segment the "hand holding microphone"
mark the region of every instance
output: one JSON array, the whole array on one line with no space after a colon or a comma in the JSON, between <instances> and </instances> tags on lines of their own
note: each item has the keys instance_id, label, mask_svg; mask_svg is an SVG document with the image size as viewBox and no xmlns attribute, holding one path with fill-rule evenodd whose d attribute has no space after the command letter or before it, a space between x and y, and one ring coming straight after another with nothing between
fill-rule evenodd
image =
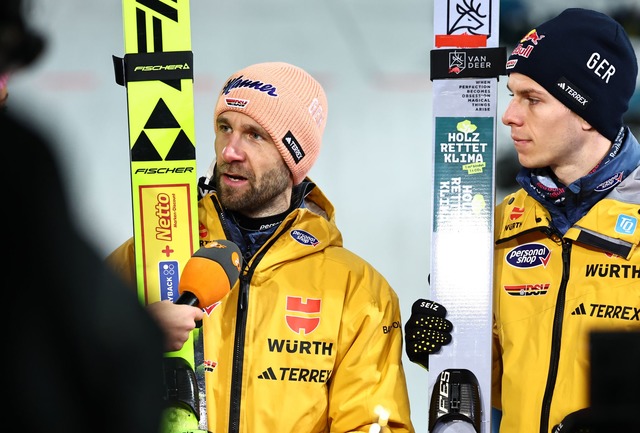
<instances>
[{"instance_id":1,"label":"hand holding microphone","mask_svg":"<svg viewBox=\"0 0 640 433\"><path fill-rule=\"evenodd\" d=\"M181 294L175 303L167 300L150 304L146 308L162 329L165 336L165 350L170 352L180 350L204 315L202 308L210 305L222 299L231 289L238 279L242 263L240 250L235 243L226 240L210 241L195 252L185 265L179 280L178 292Z\"/></svg>"},{"instance_id":2,"label":"hand holding microphone","mask_svg":"<svg viewBox=\"0 0 640 433\"><path fill-rule=\"evenodd\" d=\"M202 309L192 306L184 304L179 305L169 300L165 300L152 303L146 306L147 310L162 330L164 335L164 351L171 352L180 350L189 338L196 325L197 322L202 320L204 313Z\"/></svg>"}]
</instances>

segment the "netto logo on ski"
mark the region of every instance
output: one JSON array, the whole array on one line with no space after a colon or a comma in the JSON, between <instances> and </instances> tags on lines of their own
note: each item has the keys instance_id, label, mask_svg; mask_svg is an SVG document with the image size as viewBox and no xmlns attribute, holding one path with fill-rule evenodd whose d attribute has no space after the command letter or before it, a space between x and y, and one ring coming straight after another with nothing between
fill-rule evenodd
<instances>
[{"instance_id":1,"label":"netto logo on ski","mask_svg":"<svg viewBox=\"0 0 640 433\"><path fill-rule=\"evenodd\" d=\"M173 204L171 197L166 193L159 193L156 197L157 199L155 207L156 211L157 223L155 230L156 234L155 236L157 240L170 242L173 238L172 235L172 210Z\"/></svg>"},{"instance_id":2,"label":"netto logo on ski","mask_svg":"<svg viewBox=\"0 0 640 433\"><path fill-rule=\"evenodd\" d=\"M259 375L257 379L277 381L304 382L325 383L330 379L332 370L324 369L315 369L291 367L269 367Z\"/></svg>"},{"instance_id":3,"label":"netto logo on ski","mask_svg":"<svg viewBox=\"0 0 640 433\"><path fill-rule=\"evenodd\" d=\"M545 245L536 243L527 244L521 245L513 249L506 253L505 259L508 264L516 268L531 268L541 266L546 267L549 261L551 252Z\"/></svg>"},{"instance_id":4,"label":"netto logo on ski","mask_svg":"<svg viewBox=\"0 0 640 433\"><path fill-rule=\"evenodd\" d=\"M158 65L154 65L136 66L134 69L135 72L142 72L163 71L186 70L191 70L190 66L186 63L182 64L178 64Z\"/></svg>"},{"instance_id":5,"label":"netto logo on ski","mask_svg":"<svg viewBox=\"0 0 640 433\"><path fill-rule=\"evenodd\" d=\"M584 303L582 303L574 309L571 314L573 316L587 316L602 319L612 319L628 321L640 321L640 308L633 306L607 305L608 304L590 304L586 309Z\"/></svg>"},{"instance_id":6,"label":"netto logo on ski","mask_svg":"<svg viewBox=\"0 0 640 433\"><path fill-rule=\"evenodd\" d=\"M538 284L531 284L509 285L505 285L504 290L511 296L521 297L526 296L531 296L546 295L549 289L550 283L542 283Z\"/></svg>"}]
</instances>

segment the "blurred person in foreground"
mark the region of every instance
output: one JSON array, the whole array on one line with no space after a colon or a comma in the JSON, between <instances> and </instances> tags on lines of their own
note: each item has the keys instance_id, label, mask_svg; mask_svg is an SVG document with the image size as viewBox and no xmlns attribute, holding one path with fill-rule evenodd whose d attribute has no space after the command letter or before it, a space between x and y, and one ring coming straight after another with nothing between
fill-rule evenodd
<instances>
[{"instance_id":1,"label":"blurred person in foreground","mask_svg":"<svg viewBox=\"0 0 640 433\"><path fill-rule=\"evenodd\" d=\"M169 323L195 325L194 320L202 317L205 365L207 422L209 431L234 433L367 432L378 422L377 405L387 410L386 432L413 433L405 378L402 362L402 334L399 299L384 277L362 258L345 248L336 222L334 207L318 186L307 177L320 152L328 111L327 98L320 83L300 67L279 61L251 65L231 75L217 98L214 114L216 156L206 176L199 180L200 245L212 240L228 239L238 245L245 261L238 284L218 303L205 308L204 318L199 308L162 301L148 306L167 332L167 349L178 350L188 337L188 332L176 332ZM134 280L133 242L131 238L109 256L110 263L129 279Z\"/></svg>"},{"instance_id":2,"label":"blurred person in foreground","mask_svg":"<svg viewBox=\"0 0 640 433\"><path fill-rule=\"evenodd\" d=\"M53 147L32 119L16 118L6 106L0 113L0 126L5 146L13 148L5 176L12 181L5 201L7 226L13 235L8 270L18 283L8 289L4 302L3 315L8 325L5 343L10 355L5 368L5 382L12 422L20 431L49 433L92 432L158 433L163 406L162 333L153 320L139 303L136 296L104 262L79 232L69 208L69 202ZM0 75L15 75L34 61L43 50L44 40L27 26L23 2L19 0L3 0L0 4Z\"/></svg>"},{"instance_id":3,"label":"blurred person in foreground","mask_svg":"<svg viewBox=\"0 0 640 433\"><path fill-rule=\"evenodd\" d=\"M521 167L516 179L521 188L508 196L496 207L493 304L494 328L492 406L501 412L499 432L538 433L585 433L619 431L631 426L633 402L614 397L625 387L638 382L638 365L628 369L628 383L611 383L613 411L592 406L591 375L611 373L590 371L592 355L590 341L594 332L620 333L637 342L640 323L640 145L622 119L636 86L638 62L630 40L621 25L603 13L585 9L570 8L526 33L509 56L506 67L511 98L501 119L509 128ZM638 354L638 345L627 350L630 357ZM631 364L622 359L611 370ZM412 315L407 326L412 327L416 318ZM414 344L407 333L407 348Z\"/></svg>"},{"instance_id":4,"label":"blurred person in foreground","mask_svg":"<svg viewBox=\"0 0 640 433\"><path fill-rule=\"evenodd\" d=\"M5 72L0 75L0 110L5 110L8 98L8 89L9 73Z\"/></svg>"}]
</instances>

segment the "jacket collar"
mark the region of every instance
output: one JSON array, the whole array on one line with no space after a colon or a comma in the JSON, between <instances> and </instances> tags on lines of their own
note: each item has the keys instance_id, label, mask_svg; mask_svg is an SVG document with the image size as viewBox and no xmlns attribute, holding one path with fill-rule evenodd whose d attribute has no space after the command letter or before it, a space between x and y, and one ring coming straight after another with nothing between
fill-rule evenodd
<instances>
[{"instance_id":1,"label":"jacket collar","mask_svg":"<svg viewBox=\"0 0 640 433\"><path fill-rule=\"evenodd\" d=\"M549 169L538 169L534 170L522 168L516 178L518 182L526 192L545 207L552 216L552 225L563 234L577 221L585 215L589 210L627 177L640 163L640 145L629 129L625 126L611 147L618 150L615 156L606 158L595 170L566 187L557 184Z\"/></svg>"}]
</instances>

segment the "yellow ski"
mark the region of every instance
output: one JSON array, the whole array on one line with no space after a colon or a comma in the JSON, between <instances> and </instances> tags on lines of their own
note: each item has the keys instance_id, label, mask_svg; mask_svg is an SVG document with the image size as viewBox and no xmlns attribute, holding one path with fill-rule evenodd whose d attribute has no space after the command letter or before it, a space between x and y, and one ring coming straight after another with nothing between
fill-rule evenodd
<instances>
[{"instance_id":1,"label":"yellow ski","mask_svg":"<svg viewBox=\"0 0 640 433\"><path fill-rule=\"evenodd\" d=\"M127 97L136 273L138 295L141 303L146 304L167 299L175 301L179 297L178 288L181 270L198 246L197 215L197 183L193 91L193 55L191 48L189 0L122 0L125 49L125 58L113 57L117 83L126 87ZM206 418L200 415L199 393L195 373L194 336L179 351L166 354L165 380L167 384L167 399L173 406L166 411L164 433L195 431Z\"/></svg>"}]
</instances>

